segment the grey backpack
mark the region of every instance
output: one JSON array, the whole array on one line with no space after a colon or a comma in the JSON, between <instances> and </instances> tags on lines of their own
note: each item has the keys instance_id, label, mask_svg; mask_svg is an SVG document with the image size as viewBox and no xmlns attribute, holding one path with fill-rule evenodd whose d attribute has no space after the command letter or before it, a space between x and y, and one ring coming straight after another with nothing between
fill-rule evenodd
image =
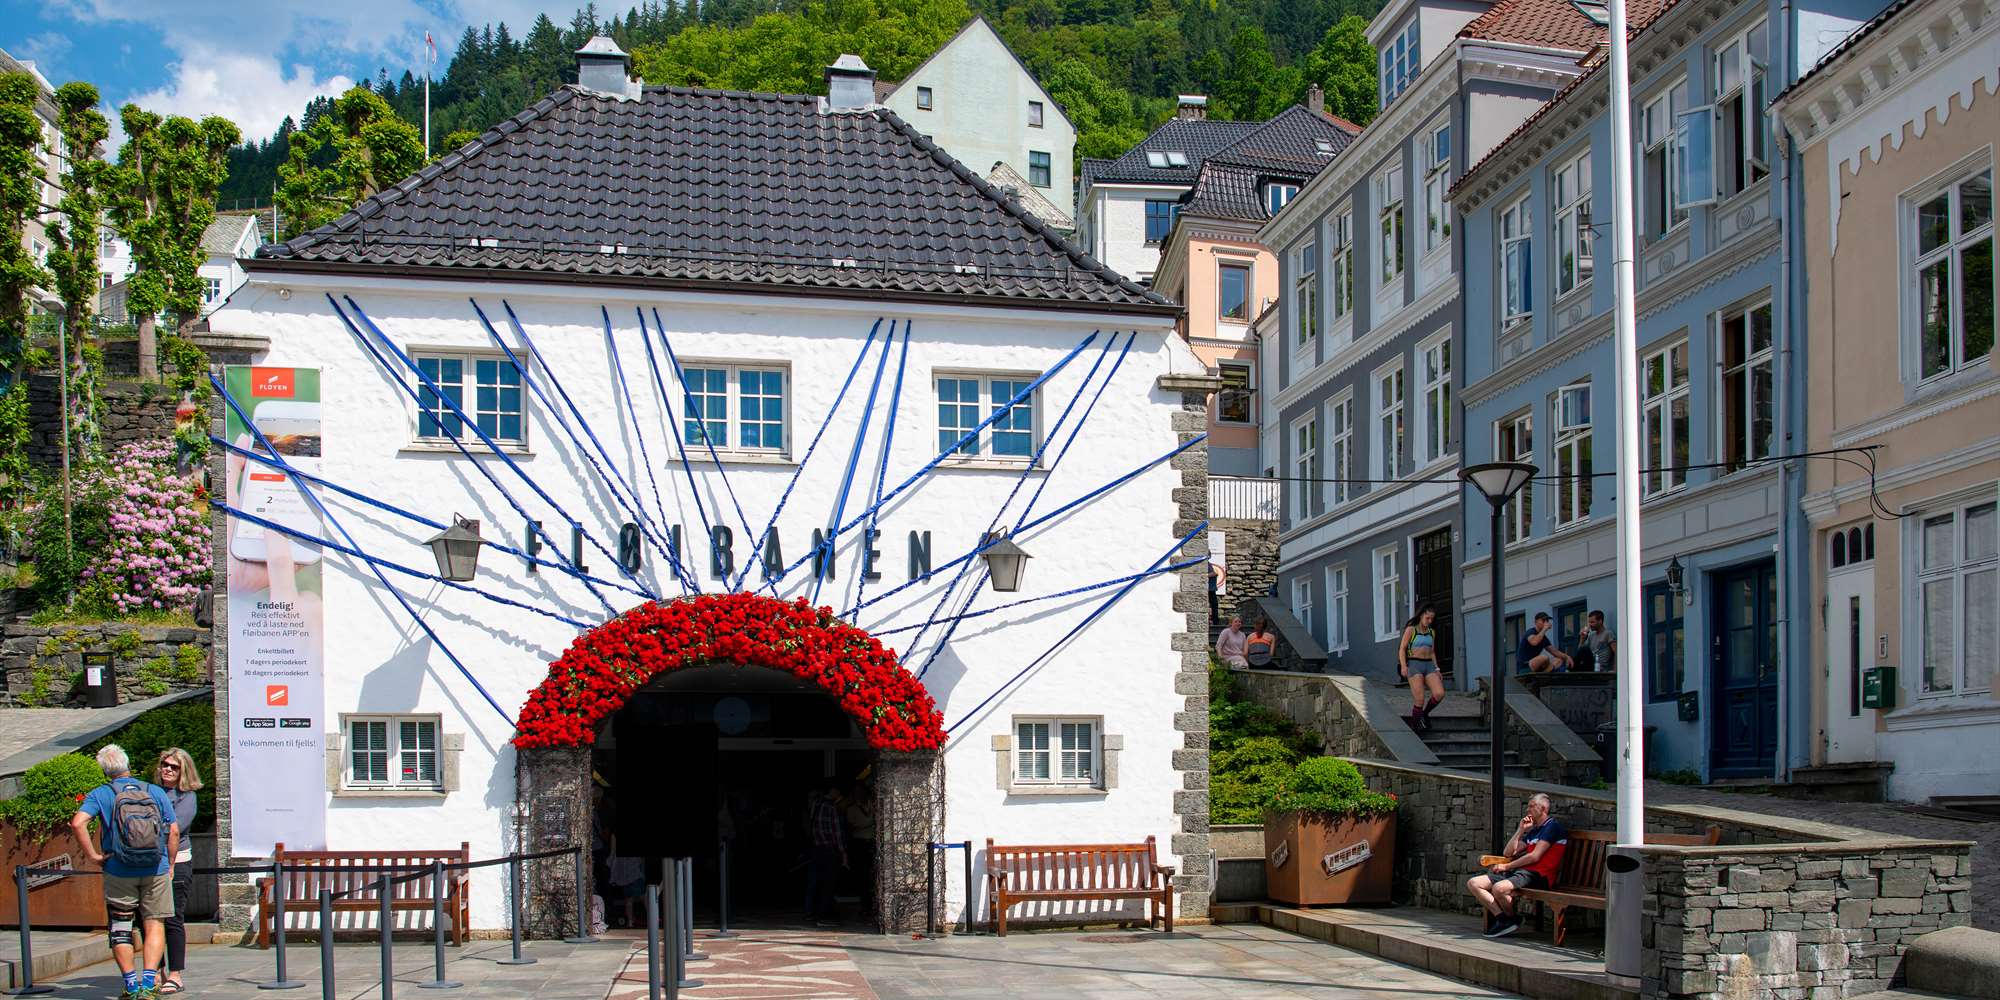
<instances>
[{"instance_id":1,"label":"grey backpack","mask_svg":"<svg viewBox=\"0 0 2000 1000\"><path fill-rule=\"evenodd\" d=\"M113 784L115 795L109 819L117 834L112 854L121 864L136 867L156 866L164 851L163 818L157 803L146 785L135 780Z\"/></svg>"}]
</instances>

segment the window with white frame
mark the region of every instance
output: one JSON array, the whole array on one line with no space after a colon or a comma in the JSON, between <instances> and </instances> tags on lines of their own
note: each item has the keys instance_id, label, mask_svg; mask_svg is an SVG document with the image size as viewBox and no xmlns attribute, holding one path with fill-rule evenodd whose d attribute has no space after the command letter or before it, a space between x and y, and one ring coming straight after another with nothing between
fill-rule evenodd
<instances>
[{"instance_id":1,"label":"window with white frame","mask_svg":"<svg viewBox=\"0 0 2000 1000\"><path fill-rule=\"evenodd\" d=\"M1302 349L1308 346L1318 334L1320 312L1317 273L1318 247L1316 240L1307 239L1294 254L1295 292L1294 299L1295 349Z\"/></svg>"},{"instance_id":2,"label":"window with white frame","mask_svg":"<svg viewBox=\"0 0 2000 1000\"><path fill-rule=\"evenodd\" d=\"M683 442L689 445L701 445L769 453L783 453L787 439L786 372L783 368L696 361L682 367L682 381L687 394L683 401Z\"/></svg>"},{"instance_id":3,"label":"window with white frame","mask_svg":"<svg viewBox=\"0 0 2000 1000\"><path fill-rule=\"evenodd\" d=\"M1503 324L1515 322L1525 318L1532 313L1532 239L1533 233L1532 210L1528 196L1524 194L1501 212L1500 247L1502 315Z\"/></svg>"},{"instance_id":4,"label":"window with white frame","mask_svg":"<svg viewBox=\"0 0 2000 1000\"><path fill-rule=\"evenodd\" d=\"M1424 184L1424 209L1426 214L1424 247L1426 254L1447 244L1451 231L1449 215L1450 207L1447 197L1451 179L1451 127L1447 122L1431 131L1426 139L1424 152L1426 165Z\"/></svg>"},{"instance_id":5,"label":"window with white frame","mask_svg":"<svg viewBox=\"0 0 2000 1000\"><path fill-rule=\"evenodd\" d=\"M1379 75L1380 107L1385 108L1412 84L1422 68L1419 52L1418 20L1414 18L1392 41L1386 41L1379 55L1380 67Z\"/></svg>"},{"instance_id":6,"label":"window with white frame","mask_svg":"<svg viewBox=\"0 0 2000 1000\"><path fill-rule=\"evenodd\" d=\"M1992 352L1996 335L1993 190L1993 169L1989 167L1946 184L1934 194L1914 203L1913 279L1915 283L1916 333L1920 378L1926 379L1955 372L1984 361Z\"/></svg>"},{"instance_id":7,"label":"window with white frame","mask_svg":"<svg viewBox=\"0 0 2000 1000\"><path fill-rule=\"evenodd\" d=\"M1405 206L1402 165L1399 159L1386 171L1376 177L1374 186L1378 213L1379 285L1386 287L1402 276L1405 265Z\"/></svg>"},{"instance_id":8,"label":"window with white frame","mask_svg":"<svg viewBox=\"0 0 2000 1000\"><path fill-rule=\"evenodd\" d=\"M202 278L203 284L203 304L212 304L222 297L222 280L217 277L209 277L205 276Z\"/></svg>"},{"instance_id":9,"label":"window with white frame","mask_svg":"<svg viewBox=\"0 0 2000 1000\"><path fill-rule=\"evenodd\" d=\"M1495 428L1495 455L1497 461L1534 464L1533 417L1532 412L1523 412L1496 422ZM1535 484L1531 482L1518 491L1503 509L1502 516L1504 537L1503 544L1512 544L1528 539L1532 534Z\"/></svg>"},{"instance_id":10,"label":"window with white frame","mask_svg":"<svg viewBox=\"0 0 2000 1000\"><path fill-rule=\"evenodd\" d=\"M1718 427L1721 439L1720 454L1727 471L1735 471L1772 454L1774 423L1774 392L1772 358L1772 307L1768 301L1753 306L1735 308L1716 315L1720 368Z\"/></svg>"},{"instance_id":11,"label":"window with white frame","mask_svg":"<svg viewBox=\"0 0 2000 1000\"><path fill-rule=\"evenodd\" d=\"M1218 262L1217 305L1219 319L1246 323L1250 319L1251 267L1247 262L1225 261Z\"/></svg>"},{"instance_id":12,"label":"window with white frame","mask_svg":"<svg viewBox=\"0 0 2000 1000\"><path fill-rule=\"evenodd\" d=\"M1373 556L1375 594L1374 609L1374 629L1378 640L1392 639L1399 633L1402 622L1403 588L1401 574L1401 549L1399 545L1389 545L1374 551Z\"/></svg>"},{"instance_id":13,"label":"window with white frame","mask_svg":"<svg viewBox=\"0 0 2000 1000\"><path fill-rule=\"evenodd\" d=\"M1712 51L1712 69L1714 129L1718 194L1725 197L1747 189L1769 173L1764 60L1767 49L1767 23L1760 21Z\"/></svg>"},{"instance_id":14,"label":"window with white frame","mask_svg":"<svg viewBox=\"0 0 2000 1000\"><path fill-rule=\"evenodd\" d=\"M2000 637L2000 585L2000 518L1991 499L1944 511L1924 513L1917 542L1915 595L1919 612L1920 694L1927 696L1962 695L1982 698L1990 693L1996 661L1993 652Z\"/></svg>"},{"instance_id":15,"label":"window with white frame","mask_svg":"<svg viewBox=\"0 0 2000 1000\"><path fill-rule=\"evenodd\" d=\"M1347 621L1348 599L1347 567L1343 565L1328 568L1325 573L1327 592L1327 647L1329 651L1342 651L1349 648Z\"/></svg>"},{"instance_id":16,"label":"window with white frame","mask_svg":"<svg viewBox=\"0 0 2000 1000\"><path fill-rule=\"evenodd\" d=\"M1328 424L1327 432L1328 453L1327 474L1330 479L1323 492L1330 507L1344 503L1358 492L1351 488L1353 443L1352 394L1351 388L1327 406Z\"/></svg>"},{"instance_id":17,"label":"window with white frame","mask_svg":"<svg viewBox=\"0 0 2000 1000\"><path fill-rule=\"evenodd\" d=\"M1319 447L1320 430L1316 414L1307 414L1292 425L1293 462L1292 469L1293 524L1300 524L1317 514L1311 499L1319 492L1318 481L1322 475L1321 457Z\"/></svg>"},{"instance_id":18,"label":"window with white frame","mask_svg":"<svg viewBox=\"0 0 2000 1000\"><path fill-rule=\"evenodd\" d=\"M100 257L118 257L118 238L114 231L106 230L100 234L99 253Z\"/></svg>"},{"instance_id":19,"label":"window with white frame","mask_svg":"<svg viewBox=\"0 0 2000 1000\"><path fill-rule=\"evenodd\" d=\"M1295 184L1274 182L1264 186L1264 198L1268 215L1274 216L1299 192L1299 186Z\"/></svg>"},{"instance_id":20,"label":"window with white frame","mask_svg":"<svg viewBox=\"0 0 2000 1000\"><path fill-rule=\"evenodd\" d=\"M432 716L379 716L345 718L346 768L342 785L349 788L436 790L443 788L438 717Z\"/></svg>"},{"instance_id":21,"label":"window with white frame","mask_svg":"<svg viewBox=\"0 0 2000 1000\"><path fill-rule=\"evenodd\" d=\"M458 414L471 418L481 432L499 444L525 445L526 425L520 371L503 355L459 354L414 350L410 354L425 378L419 387L415 438L424 442L442 442L471 435Z\"/></svg>"},{"instance_id":22,"label":"window with white frame","mask_svg":"<svg viewBox=\"0 0 2000 1000\"><path fill-rule=\"evenodd\" d=\"M1224 360L1218 362L1217 372L1222 384L1216 395L1218 422L1231 424L1248 424L1254 422L1254 365L1248 362Z\"/></svg>"},{"instance_id":23,"label":"window with white frame","mask_svg":"<svg viewBox=\"0 0 2000 1000\"><path fill-rule=\"evenodd\" d=\"M1099 720L1070 718L1016 718L1015 723L1014 758L1014 784L1024 784L1083 787L1100 787L1098 766L1099 760L1097 741Z\"/></svg>"},{"instance_id":24,"label":"window with white frame","mask_svg":"<svg viewBox=\"0 0 2000 1000\"><path fill-rule=\"evenodd\" d=\"M1690 453L1690 426L1689 345L1685 339L1644 357L1640 369L1641 378L1643 495L1652 496L1676 490L1685 485Z\"/></svg>"},{"instance_id":25,"label":"window with white frame","mask_svg":"<svg viewBox=\"0 0 2000 1000\"><path fill-rule=\"evenodd\" d=\"M1353 224L1351 211L1344 211L1335 216L1329 234L1331 250L1328 281L1333 308L1333 318L1336 323L1350 314L1353 308Z\"/></svg>"},{"instance_id":26,"label":"window with white frame","mask_svg":"<svg viewBox=\"0 0 2000 1000\"><path fill-rule=\"evenodd\" d=\"M1036 419L1036 392L1030 391L1034 376L992 376L972 374L940 374L936 380L938 404L938 445L941 451L952 450L959 456L1027 460L1034 456L1039 432ZM988 416L998 416L978 434L971 434ZM1026 395L1009 407L1009 402L1025 391Z\"/></svg>"},{"instance_id":27,"label":"window with white frame","mask_svg":"<svg viewBox=\"0 0 2000 1000\"><path fill-rule=\"evenodd\" d=\"M1291 610L1295 618L1309 629L1315 620L1310 577L1302 575L1292 579L1291 590Z\"/></svg>"},{"instance_id":28,"label":"window with white frame","mask_svg":"<svg viewBox=\"0 0 2000 1000\"><path fill-rule=\"evenodd\" d=\"M1405 372L1402 364L1398 363L1375 374L1375 406L1378 417L1375 445L1377 479L1395 479L1407 471L1402 461L1406 430L1404 407L1406 393Z\"/></svg>"},{"instance_id":29,"label":"window with white frame","mask_svg":"<svg viewBox=\"0 0 2000 1000\"><path fill-rule=\"evenodd\" d=\"M1639 117L1641 164L1639 184L1642 195L1643 232L1648 239L1657 238L1688 218L1688 212L1675 185L1678 175L1676 168L1679 161L1679 135L1676 128L1679 117L1685 110L1687 88L1685 79L1676 82L1645 102Z\"/></svg>"},{"instance_id":30,"label":"window with white frame","mask_svg":"<svg viewBox=\"0 0 2000 1000\"><path fill-rule=\"evenodd\" d=\"M1594 269L1592 232L1583 226L1584 216L1589 215L1589 204L1592 191L1590 153L1586 151L1556 170L1552 184L1552 201L1555 213L1555 295L1560 296L1579 287L1590 279Z\"/></svg>"},{"instance_id":31,"label":"window with white frame","mask_svg":"<svg viewBox=\"0 0 2000 1000\"><path fill-rule=\"evenodd\" d=\"M1551 399L1555 431L1552 441L1556 480L1554 522L1558 528L1579 522L1588 517L1593 492L1592 449L1591 384L1587 381L1561 388Z\"/></svg>"},{"instance_id":32,"label":"window with white frame","mask_svg":"<svg viewBox=\"0 0 2000 1000\"><path fill-rule=\"evenodd\" d=\"M1451 348L1448 336L1421 349L1422 407L1420 418L1422 424L1423 464L1441 458L1450 450L1451 374Z\"/></svg>"}]
</instances>

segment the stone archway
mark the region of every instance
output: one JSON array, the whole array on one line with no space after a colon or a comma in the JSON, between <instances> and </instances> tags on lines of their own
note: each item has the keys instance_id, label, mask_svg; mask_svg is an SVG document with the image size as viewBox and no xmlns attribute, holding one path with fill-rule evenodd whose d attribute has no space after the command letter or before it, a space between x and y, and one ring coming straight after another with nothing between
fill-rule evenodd
<instances>
[{"instance_id":1,"label":"stone archway","mask_svg":"<svg viewBox=\"0 0 2000 1000\"><path fill-rule=\"evenodd\" d=\"M891 932L922 930L927 926L926 866L933 864L928 847L943 829L942 717L926 690L875 637L833 617L830 610L741 592L643 604L579 636L550 667L548 677L531 693L517 720L516 798L526 851L536 851L589 843L591 747L599 727L653 676L693 666L709 665L782 670L815 684L838 702L877 752L877 879L875 908L879 927ZM576 927L576 865L571 858L530 863L528 874L527 933L537 937L560 937Z\"/></svg>"}]
</instances>

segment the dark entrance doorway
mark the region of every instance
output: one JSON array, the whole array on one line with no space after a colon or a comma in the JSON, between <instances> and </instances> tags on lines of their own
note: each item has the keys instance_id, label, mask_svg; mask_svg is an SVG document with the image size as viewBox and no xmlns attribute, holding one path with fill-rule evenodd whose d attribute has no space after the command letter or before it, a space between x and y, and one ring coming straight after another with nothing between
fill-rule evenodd
<instances>
[{"instance_id":1,"label":"dark entrance doorway","mask_svg":"<svg viewBox=\"0 0 2000 1000\"><path fill-rule=\"evenodd\" d=\"M1436 611L1435 630L1437 664L1441 673L1448 679L1452 676L1455 663L1454 627L1455 617L1453 582L1457 572L1452 543L1452 529L1445 527L1413 538L1414 607L1419 610L1428 604Z\"/></svg>"},{"instance_id":2,"label":"dark entrance doorway","mask_svg":"<svg viewBox=\"0 0 2000 1000\"><path fill-rule=\"evenodd\" d=\"M1711 777L1763 776L1771 773L1775 758L1777 727L1776 575L1774 562L1768 560L1716 573L1712 587L1711 684Z\"/></svg>"},{"instance_id":3,"label":"dark entrance doorway","mask_svg":"<svg viewBox=\"0 0 2000 1000\"><path fill-rule=\"evenodd\" d=\"M837 787L845 800L836 807L848 840L849 867L838 873L835 892L842 920L859 925L872 924L874 912L873 751L838 703L812 683L775 670L708 665L662 674L632 696L603 728L592 756L596 773L607 784L596 824L609 832L612 850L599 878L608 884L607 916L619 915L613 900L638 869L650 883L658 878L658 857L689 856L696 858L696 906L712 915L720 892L720 844L729 842L731 923L749 926L797 926L806 920L811 868L810 808L814 799Z\"/></svg>"}]
</instances>

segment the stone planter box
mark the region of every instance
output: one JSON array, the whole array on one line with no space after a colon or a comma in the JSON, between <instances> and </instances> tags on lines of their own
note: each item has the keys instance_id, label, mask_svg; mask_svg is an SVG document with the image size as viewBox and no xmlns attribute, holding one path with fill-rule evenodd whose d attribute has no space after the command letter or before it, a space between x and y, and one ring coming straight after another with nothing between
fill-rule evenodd
<instances>
[{"instance_id":1,"label":"stone planter box","mask_svg":"<svg viewBox=\"0 0 2000 1000\"><path fill-rule=\"evenodd\" d=\"M61 928L100 929L107 925L100 878L76 877L37 880L31 872L29 879L29 920L36 929ZM16 865L95 871L99 868L79 855L74 840L66 830L41 841L20 839L11 823L0 824L0 869L6 876L0 889L0 926L19 927L17 887L13 874Z\"/></svg>"},{"instance_id":2,"label":"stone planter box","mask_svg":"<svg viewBox=\"0 0 2000 1000\"><path fill-rule=\"evenodd\" d=\"M1393 876L1396 815L1335 819L1290 812L1268 815L1264 826L1266 887L1271 900L1303 906L1389 903ZM1360 854L1366 858L1351 864Z\"/></svg>"}]
</instances>

